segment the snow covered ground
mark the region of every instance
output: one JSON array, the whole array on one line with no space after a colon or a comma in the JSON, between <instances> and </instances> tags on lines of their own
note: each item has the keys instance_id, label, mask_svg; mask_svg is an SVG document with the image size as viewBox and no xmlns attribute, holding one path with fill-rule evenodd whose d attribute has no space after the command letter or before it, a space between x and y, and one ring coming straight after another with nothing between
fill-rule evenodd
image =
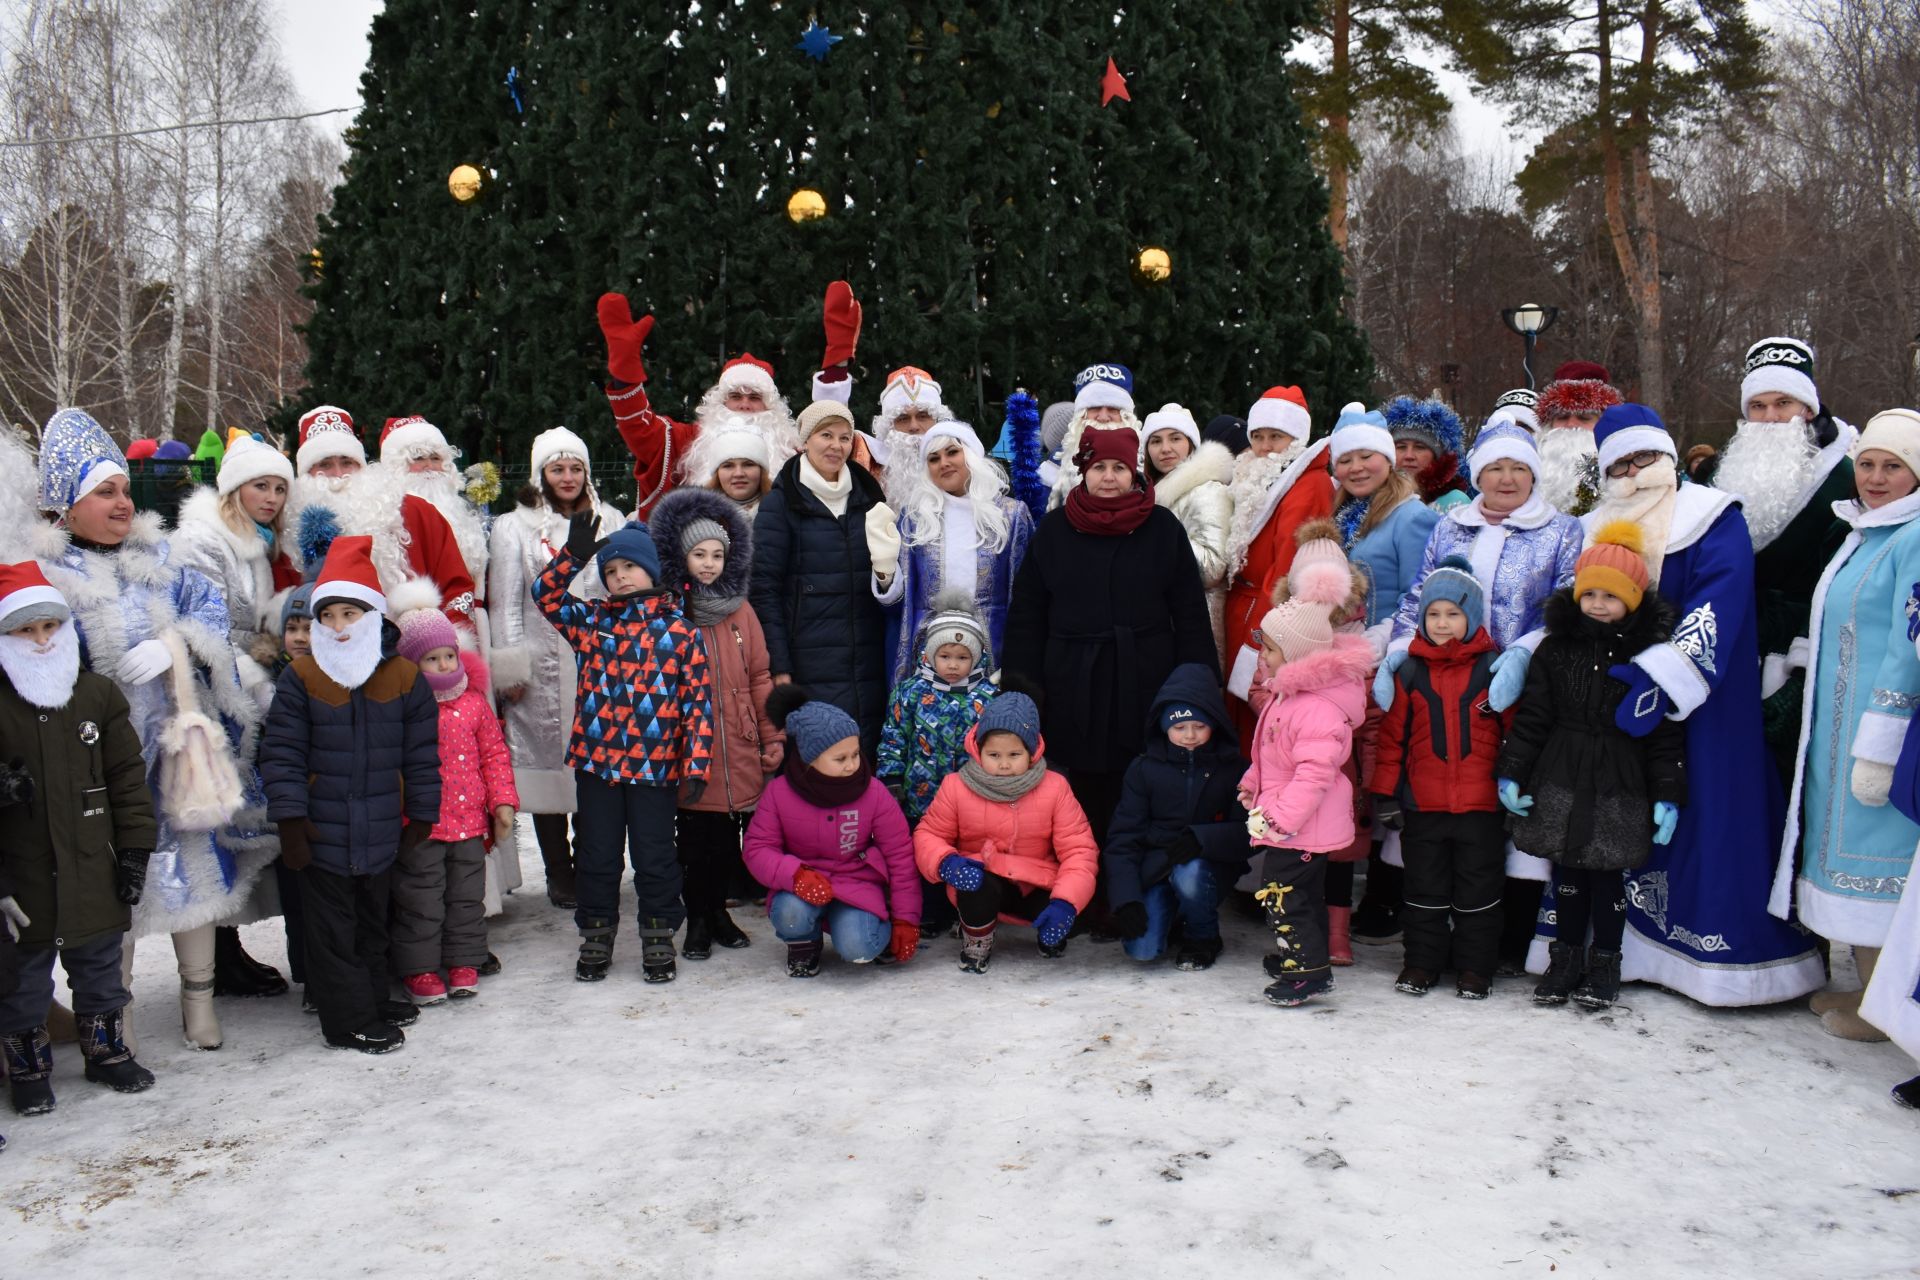
<instances>
[{"instance_id":1,"label":"snow covered ground","mask_svg":"<svg viewBox=\"0 0 1920 1280\"><path fill-rule=\"evenodd\" d=\"M1600 1016L1534 1008L1517 981L1481 1004L1392 992L1398 948L1366 948L1330 999L1290 1012L1262 1002L1258 926L1232 918L1223 962L1203 975L1132 965L1114 948L1077 940L1062 961L1039 960L1025 931L1007 930L988 976L961 975L954 941L933 942L905 969L855 969L831 958L816 980L789 980L763 917L737 910L756 945L689 963L670 987L643 986L629 921L609 981L590 987L572 981L573 933L533 881L513 897L492 938L506 968L469 1004L426 1010L403 1051L379 1059L327 1050L295 999L220 1002L227 1045L207 1055L181 1047L166 943L141 948L133 1019L156 1089L126 1098L85 1083L74 1048L57 1051L58 1111L32 1120L0 1110L0 1275L371 1276L973 1277L1520 1276L1858 1277L1913 1274L1920 1261L1920 1117L1893 1105L1886 1089L1916 1069L1898 1050L1829 1039L1804 1009L1714 1013L1662 992L1629 987L1630 1008ZM285 953L276 923L245 931L252 953L277 963Z\"/></svg>"}]
</instances>

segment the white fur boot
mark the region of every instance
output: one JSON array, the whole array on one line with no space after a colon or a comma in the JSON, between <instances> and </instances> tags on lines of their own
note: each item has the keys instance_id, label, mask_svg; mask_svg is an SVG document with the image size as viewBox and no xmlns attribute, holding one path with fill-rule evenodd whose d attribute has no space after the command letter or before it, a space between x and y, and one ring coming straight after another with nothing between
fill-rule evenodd
<instances>
[{"instance_id":1,"label":"white fur boot","mask_svg":"<svg viewBox=\"0 0 1920 1280\"><path fill-rule=\"evenodd\" d=\"M185 1040L188 1047L205 1050L216 1050L222 1046L222 1033L213 1005L215 961L215 925L207 924L186 932L173 934L173 939L181 982L181 1007Z\"/></svg>"}]
</instances>

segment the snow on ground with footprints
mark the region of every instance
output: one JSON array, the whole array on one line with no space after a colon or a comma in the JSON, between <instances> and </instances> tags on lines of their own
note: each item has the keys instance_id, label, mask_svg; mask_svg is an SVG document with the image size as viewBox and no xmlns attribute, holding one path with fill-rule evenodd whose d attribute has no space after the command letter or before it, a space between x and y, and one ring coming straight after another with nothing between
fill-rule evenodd
<instances>
[{"instance_id":1,"label":"snow on ground with footprints","mask_svg":"<svg viewBox=\"0 0 1920 1280\"><path fill-rule=\"evenodd\" d=\"M954 940L935 940L906 968L853 968L830 956L817 979L789 980L763 915L736 909L755 945L682 965L673 985L644 986L629 918L607 982L575 983L570 914L551 909L533 878L492 925L503 969L472 1003L426 1009L402 1052L378 1058L327 1050L296 998L220 1002L227 1042L216 1054L187 1051L177 1033L170 946L150 939L138 953L132 1023L158 1085L143 1096L118 1096L83 1081L77 1050L57 1049L55 1114L0 1119L0 1274L462 1277L520 1275L963 1277L1377 1275L1854 1277L1912 1275L1920 1258L1920 1120L1886 1095L1914 1066L1894 1048L1832 1040L1803 1008L1713 1012L1657 989L1627 987L1625 1007L1601 1016L1532 1006L1527 982L1504 982L1486 1003L1394 993L1398 948L1363 947L1331 997L1292 1011L1262 1001L1261 926L1228 913L1226 955L1205 974L1137 964L1081 937L1058 962L1039 959L1027 930L1005 929L988 975L961 975ZM282 964L284 941L276 921L244 930L253 954Z\"/></svg>"}]
</instances>

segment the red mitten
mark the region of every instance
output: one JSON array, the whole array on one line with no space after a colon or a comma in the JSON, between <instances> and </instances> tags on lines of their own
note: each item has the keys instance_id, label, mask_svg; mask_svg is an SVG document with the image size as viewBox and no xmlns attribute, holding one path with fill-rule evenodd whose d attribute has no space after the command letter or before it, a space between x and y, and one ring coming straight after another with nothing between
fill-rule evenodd
<instances>
[{"instance_id":1,"label":"red mitten","mask_svg":"<svg viewBox=\"0 0 1920 1280\"><path fill-rule=\"evenodd\" d=\"M830 369L849 364L854 358L862 323L863 309L854 297L850 286L845 280L837 280L828 285L823 306L823 320L826 342L821 368Z\"/></svg>"},{"instance_id":2,"label":"red mitten","mask_svg":"<svg viewBox=\"0 0 1920 1280\"><path fill-rule=\"evenodd\" d=\"M610 291L601 296L597 304L598 322L608 347L608 370L613 379L629 384L642 383L648 379L642 359L642 347L655 322L651 314L636 322L632 317L629 301L624 295Z\"/></svg>"},{"instance_id":3,"label":"red mitten","mask_svg":"<svg viewBox=\"0 0 1920 1280\"><path fill-rule=\"evenodd\" d=\"M920 939L919 925L896 920L891 925L890 953L897 962L904 963L910 961L917 952Z\"/></svg>"},{"instance_id":4,"label":"red mitten","mask_svg":"<svg viewBox=\"0 0 1920 1280\"><path fill-rule=\"evenodd\" d=\"M806 903L816 906L825 906L834 899L830 881L825 875L809 867L803 867L794 874L794 894Z\"/></svg>"}]
</instances>

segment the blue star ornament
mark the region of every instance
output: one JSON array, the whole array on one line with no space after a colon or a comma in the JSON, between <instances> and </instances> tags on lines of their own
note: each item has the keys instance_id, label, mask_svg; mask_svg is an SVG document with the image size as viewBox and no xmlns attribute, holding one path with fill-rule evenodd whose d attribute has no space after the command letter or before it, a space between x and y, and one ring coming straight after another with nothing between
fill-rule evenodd
<instances>
[{"instance_id":1,"label":"blue star ornament","mask_svg":"<svg viewBox=\"0 0 1920 1280\"><path fill-rule=\"evenodd\" d=\"M831 34L829 28L820 25L816 19L812 19L795 46L817 62L824 62L832 46L840 42L844 38Z\"/></svg>"}]
</instances>

